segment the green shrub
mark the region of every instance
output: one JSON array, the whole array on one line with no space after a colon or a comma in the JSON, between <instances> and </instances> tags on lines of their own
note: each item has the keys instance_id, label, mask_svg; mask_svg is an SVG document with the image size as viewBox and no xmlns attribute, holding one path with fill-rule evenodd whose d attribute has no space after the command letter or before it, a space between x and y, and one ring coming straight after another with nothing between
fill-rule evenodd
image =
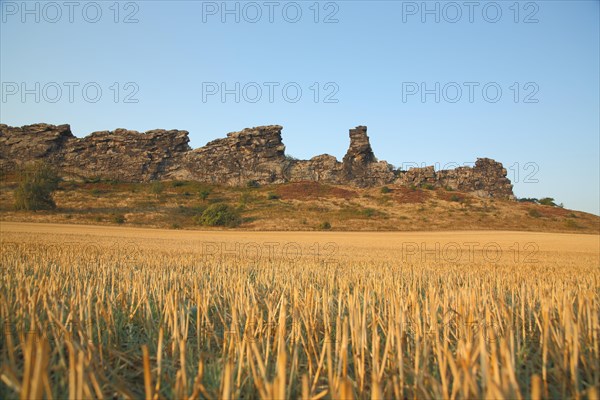
<instances>
[{"instance_id":1,"label":"green shrub","mask_svg":"<svg viewBox=\"0 0 600 400\"><path fill-rule=\"evenodd\" d=\"M536 209L530 209L528 212L529 216L536 218L538 218L542 216L542 214Z\"/></svg>"},{"instance_id":2,"label":"green shrub","mask_svg":"<svg viewBox=\"0 0 600 400\"><path fill-rule=\"evenodd\" d=\"M323 230L327 230L331 229L331 225L328 221L324 221L319 225L319 229Z\"/></svg>"},{"instance_id":3,"label":"green shrub","mask_svg":"<svg viewBox=\"0 0 600 400\"><path fill-rule=\"evenodd\" d=\"M181 181L173 181L172 183L172 187L180 187L186 185L187 182Z\"/></svg>"},{"instance_id":4,"label":"green shrub","mask_svg":"<svg viewBox=\"0 0 600 400\"><path fill-rule=\"evenodd\" d=\"M217 203L211 205L197 218L197 222L206 226L220 226L235 227L239 225L242 220L239 212L228 205L223 203Z\"/></svg>"},{"instance_id":5,"label":"green shrub","mask_svg":"<svg viewBox=\"0 0 600 400\"><path fill-rule=\"evenodd\" d=\"M462 198L459 196L454 194L450 197L450 201L454 202L458 202L462 201Z\"/></svg>"},{"instance_id":6,"label":"green shrub","mask_svg":"<svg viewBox=\"0 0 600 400\"><path fill-rule=\"evenodd\" d=\"M384 194L390 193L391 191L391 189L389 187L385 186L384 185L381 189L381 193Z\"/></svg>"},{"instance_id":7,"label":"green shrub","mask_svg":"<svg viewBox=\"0 0 600 400\"><path fill-rule=\"evenodd\" d=\"M256 188L260 187L260 184L255 180L248 180L246 184L247 187L250 188Z\"/></svg>"},{"instance_id":8,"label":"green shrub","mask_svg":"<svg viewBox=\"0 0 600 400\"><path fill-rule=\"evenodd\" d=\"M199 196L204 202L207 199L210 194L210 190L206 189L203 189L199 191Z\"/></svg>"},{"instance_id":9,"label":"green shrub","mask_svg":"<svg viewBox=\"0 0 600 400\"><path fill-rule=\"evenodd\" d=\"M115 214L112 216L112 220L114 223L121 224L125 223L126 219L125 219L124 215L120 214Z\"/></svg>"},{"instance_id":10,"label":"green shrub","mask_svg":"<svg viewBox=\"0 0 600 400\"><path fill-rule=\"evenodd\" d=\"M557 206L555 203L553 198L547 197L539 200L539 204L549 206Z\"/></svg>"},{"instance_id":11,"label":"green shrub","mask_svg":"<svg viewBox=\"0 0 600 400\"><path fill-rule=\"evenodd\" d=\"M422 187L428 190L434 190L435 188L436 187L432 184L424 184Z\"/></svg>"},{"instance_id":12,"label":"green shrub","mask_svg":"<svg viewBox=\"0 0 600 400\"><path fill-rule=\"evenodd\" d=\"M17 210L44 210L55 209L56 205L51 194L57 189L60 178L55 170L47 164L43 162L35 162L25 166L19 173L19 183L17 188L14 193L14 205Z\"/></svg>"},{"instance_id":13,"label":"green shrub","mask_svg":"<svg viewBox=\"0 0 600 400\"><path fill-rule=\"evenodd\" d=\"M277 194L272 192L269 192L267 195L267 199L270 200L276 200L280 198L281 197Z\"/></svg>"},{"instance_id":14,"label":"green shrub","mask_svg":"<svg viewBox=\"0 0 600 400\"><path fill-rule=\"evenodd\" d=\"M365 208L362 212L365 216L369 218L375 215L376 214L376 210L372 208Z\"/></svg>"}]
</instances>

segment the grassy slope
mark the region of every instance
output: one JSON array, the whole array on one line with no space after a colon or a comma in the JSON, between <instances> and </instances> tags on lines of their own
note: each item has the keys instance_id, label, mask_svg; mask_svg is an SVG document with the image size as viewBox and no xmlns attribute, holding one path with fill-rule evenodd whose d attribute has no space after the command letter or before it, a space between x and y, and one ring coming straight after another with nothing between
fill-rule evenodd
<instances>
[{"instance_id":1,"label":"grassy slope","mask_svg":"<svg viewBox=\"0 0 600 400\"><path fill-rule=\"evenodd\" d=\"M244 222L237 230L318 230L323 222L329 222L333 230L401 230L468 230L479 229L598 233L600 229L600 218L591 214L555 207L491 199L482 199L469 194L440 189L432 190L389 186L390 193L382 193L381 188L361 189L304 182L249 188L239 188L208 185L195 182L164 182L162 194L153 194L151 184L107 182L62 182L55 198L58 207L56 211L18 212L13 211L13 193L16 183L11 177L6 177L0 185L0 209L3 221L60 222L67 223L104 224L190 229L206 229L194 222L194 217L211 203L224 202L241 209ZM211 192L204 201L199 194L203 189Z\"/></svg>"}]
</instances>

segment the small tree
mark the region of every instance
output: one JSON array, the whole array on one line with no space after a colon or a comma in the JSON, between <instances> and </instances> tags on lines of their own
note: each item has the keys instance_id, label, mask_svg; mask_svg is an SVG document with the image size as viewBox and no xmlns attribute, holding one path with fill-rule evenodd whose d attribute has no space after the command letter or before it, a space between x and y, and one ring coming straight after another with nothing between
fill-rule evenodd
<instances>
[{"instance_id":1,"label":"small tree","mask_svg":"<svg viewBox=\"0 0 600 400\"><path fill-rule=\"evenodd\" d=\"M199 193L200 198L204 201L207 199L210 194L210 190L206 189L201 189Z\"/></svg>"},{"instance_id":2,"label":"small tree","mask_svg":"<svg viewBox=\"0 0 600 400\"><path fill-rule=\"evenodd\" d=\"M36 161L25 166L19 173L19 183L17 188L14 193L15 208L18 210L45 210L57 208L52 196L53 192L57 189L60 179L55 169L43 161Z\"/></svg>"}]
</instances>

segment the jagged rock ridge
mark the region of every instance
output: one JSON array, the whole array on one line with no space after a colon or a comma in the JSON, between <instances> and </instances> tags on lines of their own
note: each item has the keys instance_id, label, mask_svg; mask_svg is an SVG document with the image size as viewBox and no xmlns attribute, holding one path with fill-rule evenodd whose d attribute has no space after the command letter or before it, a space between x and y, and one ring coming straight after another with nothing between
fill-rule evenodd
<instances>
[{"instance_id":1,"label":"jagged rock ridge","mask_svg":"<svg viewBox=\"0 0 600 400\"><path fill-rule=\"evenodd\" d=\"M157 180L191 180L230 185L244 185L251 180L263 184L299 181L311 181L367 187L386 185L422 186L429 185L474 193L486 197L513 198L512 185L502 164L487 158L478 158L474 167L461 167L450 170L435 171L434 167L416 168L405 171L396 170L390 163L377 160L371 147L366 126L360 126L350 130L350 147L341 162L327 153L307 160L296 160L286 156L281 136L282 127L278 125L262 126L230 133L224 138L214 140L197 149L190 149L188 132L183 130L153 130L143 133L122 129L94 132L83 138L74 137L69 125L36 124L15 128L0 123L0 169L10 171L29 161L43 159L61 169L65 174L76 177L99 177L133 182Z\"/></svg>"}]
</instances>

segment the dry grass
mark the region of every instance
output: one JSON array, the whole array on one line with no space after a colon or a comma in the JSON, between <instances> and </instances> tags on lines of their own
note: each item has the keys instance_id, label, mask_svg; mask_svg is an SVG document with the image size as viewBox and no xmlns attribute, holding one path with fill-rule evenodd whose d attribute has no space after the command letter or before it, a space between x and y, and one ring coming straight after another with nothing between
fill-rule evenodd
<instances>
[{"instance_id":1,"label":"dry grass","mask_svg":"<svg viewBox=\"0 0 600 400\"><path fill-rule=\"evenodd\" d=\"M251 233L172 231L107 227L2 223L0 314L4 323L0 338L1 398L294 398L597 398L600 381L600 303L599 236L587 235L499 232L399 233ZM448 249L451 244L467 251L458 260ZM499 258L482 251L491 247L501 250Z\"/></svg>"},{"instance_id":2,"label":"dry grass","mask_svg":"<svg viewBox=\"0 0 600 400\"><path fill-rule=\"evenodd\" d=\"M329 222L333 230L354 231L479 230L510 230L591 233L600 233L600 217L593 215L561 208L494 199L482 199L468 193L452 192L441 189L432 190L390 186L390 193L381 193L381 188L363 189L321 184L314 182L300 182L251 188L242 188L206 185L196 182L163 182L164 191L158 195L152 193L150 184L107 182L88 183L68 181L61 183L61 190L56 192L55 199L58 207L57 211L29 212L14 212L13 207L13 193L16 183L9 179L0 183L0 208L2 221L43 222L113 225L120 223L130 226L187 229L199 229L194 216L213 203L223 202L240 209L244 220L237 230L318 230L322 223ZM201 198L200 193L205 190L211 191L206 199Z\"/></svg>"},{"instance_id":3,"label":"dry grass","mask_svg":"<svg viewBox=\"0 0 600 400\"><path fill-rule=\"evenodd\" d=\"M318 182L303 182L291 183L277 186L276 191L284 200L292 199L305 200L325 198L336 198L351 199L357 197L358 193L354 190L328 185L319 184Z\"/></svg>"}]
</instances>

